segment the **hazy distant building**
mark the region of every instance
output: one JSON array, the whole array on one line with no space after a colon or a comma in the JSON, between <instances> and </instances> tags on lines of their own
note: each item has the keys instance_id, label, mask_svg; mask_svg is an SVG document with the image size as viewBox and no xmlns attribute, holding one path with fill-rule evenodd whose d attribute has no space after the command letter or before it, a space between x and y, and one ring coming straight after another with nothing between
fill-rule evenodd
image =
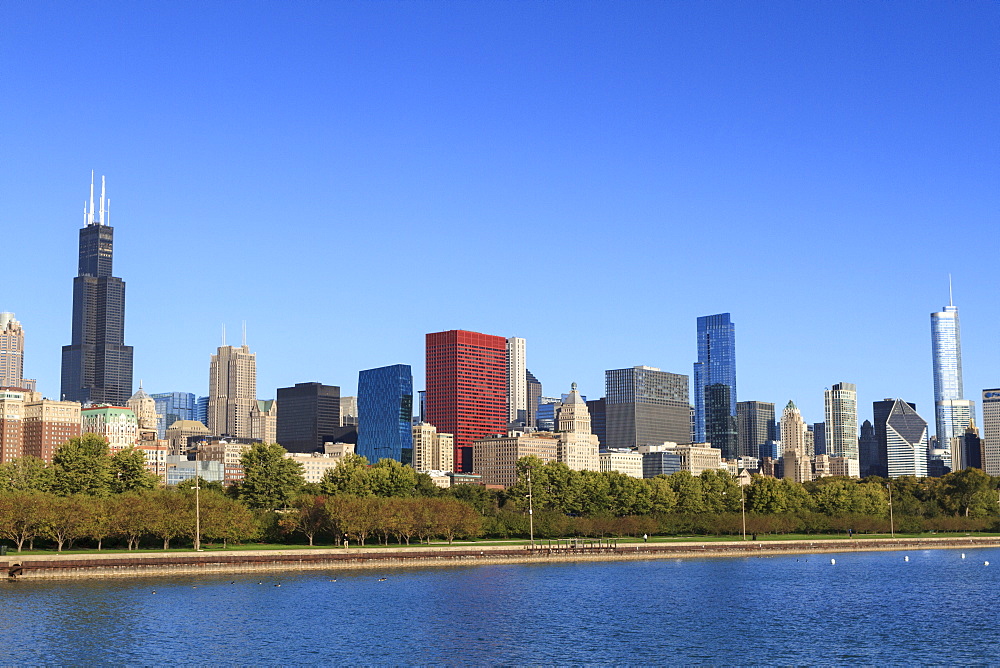
<instances>
[{"instance_id":1,"label":"hazy distant building","mask_svg":"<svg viewBox=\"0 0 1000 668\"><path fill-rule=\"evenodd\" d=\"M754 401L737 402L738 442L738 450L741 457L761 457L761 447L770 441L775 440L775 408L773 403Z\"/></svg>"},{"instance_id":2,"label":"hazy distant building","mask_svg":"<svg viewBox=\"0 0 1000 668\"><path fill-rule=\"evenodd\" d=\"M256 406L256 356L245 343L240 347L223 345L219 347L217 353L211 356L209 387L209 398L207 410L207 427L214 436L230 436L238 438L252 438L251 414Z\"/></svg>"},{"instance_id":3,"label":"hazy distant building","mask_svg":"<svg viewBox=\"0 0 1000 668\"><path fill-rule=\"evenodd\" d=\"M411 460L412 442L413 387L411 366L403 364L398 364L359 372L358 391L358 439L356 453L375 463L382 459L391 459L402 462Z\"/></svg>"},{"instance_id":4,"label":"hazy distant building","mask_svg":"<svg viewBox=\"0 0 1000 668\"><path fill-rule=\"evenodd\" d=\"M630 368L605 371L606 394L605 399L607 441L606 448L615 449L632 448L640 445L657 444L667 441L684 443L689 439L689 419L688 376L666 372L650 366L637 366Z\"/></svg>"},{"instance_id":5,"label":"hazy distant building","mask_svg":"<svg viewBox=\"0 0 1000 668\"><path fill-rule=\"evenodd\" d=\"M94 207L94 185L92 176L89 206L84 208L84 227L80 230L78 276L73 280L72 344L62 347L61 399L83 403L104 404L123 406L132 394L133 348L124 344L125 302L125 282L113 275L113 229L109 223L109 207L106 199L103 179L98 211Z\"/></svg>"},{"instance_id":6,"label":"hazy distant building","mask_svg":"<svg viewBox=\"0 0 1000 668\"><path fill-rule=\"evenodd\" d=\"M825 419L824 428L824 451L832 457L845 457L859 461L857 402L856 384L843 382L835 384L824 392Z\"/></svg>"},{"instance_id":7,"label":"hazy distant building","mask_svg":"<svg viewBox=\"0 0 1000 668\"><path fill-rule=\"evenodd\" d=\"M793 401L789 401L782 414L781 425L783 472L784 478L798 482L807 482L812 479L812 464L807 442L807 429L799 411Z\"/></svg>"},{"instance_id":8,"label":"hazy distant building","mask_svg":"<svg viewBox=\"0 0 1000 668\"><path fill-rule=\"evenodd\" d=\"M311 452L321 450L324 443L340 441L340 386L331 386L316 382L296 383L293 387L278 388L277 393L278 411L277 415L276 434L277 442L290 452Z\"/></svg>"},{"instance_id":9,"label":"hazy distant building","mask_svg":"<svg viewBox=\"0 0 1000 668\"><path fill-rule=\"evenodd\" d=\"M24 353L24 333L20 323L15 318L15 313L3 312L0 316L0 387L35 390L35 380L25 379L23 371Z\"/></svg>"},{"instance_id":10,"label":"hazy distant building","mask_svg":"<svg viewBox=\"0 0 1000 668\"><path fill-rule=\"evenodd\" d=\"M1000 387L982 390L983 429L982 434L984 458L983 464L985 472L993 476L1000 476Z\"/></svg>"},{"instance_id":11,"label":"hazy distant building","mask_svg":"<svg viewBox=\"0 0 1000 668\"><path fill-rule=\"evenodd\" d=\"M859 474L861 478L873 475L884 477L888 475L884 456L880 453L878 441L876 437L875 428L871 421L865 420L861 426L859 440Z\"/></svg>"},{"instance_id":12,"label":"hazy distant building","mask_svg":"<svg viewBox=\"0 0 1000 668\"><path fill-rule=\"evenodd\" d=\"M542 394L542 384L538 380L530 371L526 369L526 380L527 400L528 404L527 411L526 426L531 428L536 427L536 413L538 404Z\"/></svg>"},{"instance_id":13,"label":"hazy distant building","mask_svg":"<svg viewBox=\"0 0 1000 668\"><path fill-rule=\"evenodd\" d=\"M605 449L605 445L607 440L606 421L606 398L585 401L591 418L591 429L593 434L598 437L599 442L601 449Z\"/></svg>"},{"instance_id":14,"label":"hazy distant building","mask_svg":"<svg viewBox=\"0 0 1000 668\"><path fill-rule=\"evenodd\" d=\"M697 342L698 360L694 365L695 442L711 442L716 447L722 450L724 459L737 458L737 408L735 347L735 327L729 313L698 317L697 322ZM685 439L677 439L679 443Z\"/></svg>"},{"instance_id":15,"label":"hazy distant building","mask_svg":"<svg viewBox=\"0 0 1000 668\"><path fill-rule=\"evenodd\" d=\"M973 418L962 437L955 439L954 447L952 451L952 471L958 471L969 468L983 469L983 443Z\"/></svg>"},{"instance_id":16,"label":"hazy distant building","mask_svg":"<svg viewBox=\"0 0 1000 668\"><path fill-rule=\"evenodd\" d=\"M426 334L426 421L436 426L440 431L453 434L455 443L455 473L469 473L473 471L472 451L474 442L487 436L505 433L508 422L507 397L507 338L462 330L451 330Z\"/></svg>"},{"instance_id":17,"label":"hazy distant building","mask_svg":"<svg viewBox=\"0 0 1000 668\"><path fill-rule=\"evenodd\" d=\"M535 427L539 431L555 432L557 424L557 414L562 401L559 397L539 397L535 413Z\"/></svg>"},{"instance_id":18,"label":"hazy distant building","mask_svg":"<svg viewBox=\"0 0 1000 668\"><path fill-rule=\"evenodd\" d=\"M340 396L340 426L357 426L358 422L358 408L356 396Z\"/></svg>"}]
</instances>

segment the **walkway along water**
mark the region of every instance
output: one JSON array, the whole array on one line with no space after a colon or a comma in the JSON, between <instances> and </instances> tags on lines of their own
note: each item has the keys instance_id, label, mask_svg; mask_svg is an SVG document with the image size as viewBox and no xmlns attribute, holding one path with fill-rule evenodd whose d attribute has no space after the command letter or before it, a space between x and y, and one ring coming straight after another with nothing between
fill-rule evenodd
<instances>
[{"instance_id":1,"label":"walkway along water","mask_svg":"<svg viewBox=\"0 0 1000 668\"><path fill-rule=\"evenodd\" d=\"M0 558L0 569L11 579L83 578L162 575L188 573L303 570L312 569L382 569L386 568L567 561L604 561L646 559L771 556L794 554L990 547L1000 547L1000 537L969 537L883 538L801 540L650 543L619 544L615 541L575 539L539 542L532 546L479 546L474 545L301 549L273 550L227 550L196 552L70 555L8 555L6 559Z\"/></svg>"}]
</instances>

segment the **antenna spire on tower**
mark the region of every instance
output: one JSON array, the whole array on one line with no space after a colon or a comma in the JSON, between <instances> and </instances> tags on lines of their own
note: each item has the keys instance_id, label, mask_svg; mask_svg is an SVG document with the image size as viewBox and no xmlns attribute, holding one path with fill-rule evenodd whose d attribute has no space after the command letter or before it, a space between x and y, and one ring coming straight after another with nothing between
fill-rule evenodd
<instances>
[{"instance_id":1,"label":"antenna spire on tower","mask_svg":"<svg viewBox=\"0 0 1000 668\"><path fill-rule=\"evenodd\" d=\"M94 172L92 169L92 176L90 188L89 209L89 218L88 223L91 224L94 222Z\"/></svg>"},{"instance_id":2,"label":"antenna spire on tower","mask_svg":"<svg viewBox=\"0 0 1000 668\"><path fill-rule=\"evenodd\" d=\"M226 345L226 328L224 322L222 325L222 346L225 347Z\"/></svg>"},{"instance_id":3,"label":"antenna spire on tower","mask_svg":"<svg viewBox=\"0 0 1000 668\"><path fill-rule=\"evenodd\" d=\"M99 216L100 224L103 225L105 224L105 190L106 192L105 183L105 177L106 176L102 175L102 183L100 203L100 209Z\"/></svg>"},{"instance_id":4,"label":"antenna spire on tower","mask_svg":"<svg viewBox=\"0 0 1000 668\"><path fill-rule=\"evenodd\" d=\"M949 274L949 306L953 306L953 301L952 280L952 276L953 275Z\"/></svg>"},{"instance_id":5,"label":"antenna spire on tower","mask_svg":"<svg viewBox=\"0 0 1000 668\"><path fill-rule=\"evenodd\" d=\"M246 338L246 322L244 319L242 322L242 346L246 347L247 343Z\"/></svg>"}]
</instances>

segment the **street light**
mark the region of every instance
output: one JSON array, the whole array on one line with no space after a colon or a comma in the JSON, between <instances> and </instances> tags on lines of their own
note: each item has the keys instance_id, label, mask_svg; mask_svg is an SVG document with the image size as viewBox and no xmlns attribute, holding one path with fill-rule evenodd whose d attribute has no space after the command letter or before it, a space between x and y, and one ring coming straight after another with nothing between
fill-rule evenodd
<instances>
[{"instance_id":1,"label":"street light","mask_svg":"<svg viewBox=\"0 0 1000 668\"><path fill-rule=\"evenodd\" d=\"M887 481L888 491L888 503L890 515L890 523L891 537L894 538L894 522L892 501L891 484L891 478Z\"/></svg>"},{"instance_id":2,"label":"street light","mask_svg":"<svg viewBox=\"0 0 1000 668\"><path fill-rule=\"evenodd\" d=\"M527 471L528 492L527 496L529 503L529 524L530 538L532 549L534 548L533 527L533 512L532 499L531 476L530 474L531 470L528 466Z\"/></svg>"},{"instance_id":3,"label":"street light","mask_svg":"<svg viewBox=\"0 0 1000 668\"><path fill-rule=\"evenodd\" d=\"M742 521L743 540L746 541L746 525L745 502L745 492L743 483L741 478L739 481L741 492L741 499Z\"/></svg>"},{"instance_id":4,"label":"street light","mask_svg":"<svg viewBox=\"0 0 1000 668\"><path fill-rule=\"evenodd\" d=\"M194 541L194 547L195 551L202 551L201 547L200 532L200 480L199 476L200 470L200 459L201 449L196 447L195 452L196 456L195 479L195 484L194 488L195 492L196 508L196 521Z\"/></svg>"}]
</instances>

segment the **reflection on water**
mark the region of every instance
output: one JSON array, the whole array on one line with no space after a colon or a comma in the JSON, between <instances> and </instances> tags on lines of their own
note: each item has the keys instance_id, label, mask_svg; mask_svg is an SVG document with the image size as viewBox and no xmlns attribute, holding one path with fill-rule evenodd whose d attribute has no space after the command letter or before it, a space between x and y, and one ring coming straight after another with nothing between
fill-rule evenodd
<instances>
[{"instance_id":1,"label":"reflection on water","mask_svg":"<svg viewBox=\"0 0 1000 668\"><path fill-rule=\"evenodd\" d=\"M198 576L0 583L0 644L4 664L446 664L713 663L717 664L894 663L992 663L1000 636L993 613L1000 602L1000 568L983 566L986 559L1000 565L1000 551L988 549L960 552L948 550L902 553L838 554L833 566L829 555L758 558L464 567L418 570Z\"/></svg>"}]
</instances>

